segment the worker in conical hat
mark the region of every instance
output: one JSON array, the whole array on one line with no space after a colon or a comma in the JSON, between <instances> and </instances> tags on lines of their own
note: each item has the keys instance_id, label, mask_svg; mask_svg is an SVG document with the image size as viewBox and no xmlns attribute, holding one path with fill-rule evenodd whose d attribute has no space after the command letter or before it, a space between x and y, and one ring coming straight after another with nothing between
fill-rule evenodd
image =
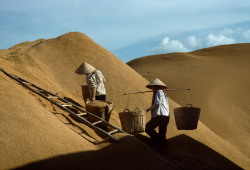
<instances>
[{"instance_id":1,"label":"worker in conical hat","mask_svg":"<svg viewBox=\"0 0 250 170\"><path fill-rule=\"evenodd\" d=\"M151 119L146 125L145 132L150 136L152 140L159 143L162 146L166 146L167 144L166 134L169 121L169 115L170 117L169 110L169 106L167 96L164 90L165 89L167 89L167 87L160 79L156 78L147 85L146 87L153 90L152 104L147 110L146 108L146 112L151 111ZM155 130L158 126L159 128L159 132L158 134Z\"/></svg>"},{"instance_id":2,"label":"worker in conical hat","mask_svg":"<svg viewBox=\"0 0 250 170\"><path fill-rule=\"evenodd\" d=\"M100 70L98 70L94 67L86 62L83 62L77 69L75 72L78 74L85 74L86 76L86 81L88 85L90 95L90 99L91 101L98 100L106 101L106 96L105 83L105 79L103 75Z\"/></svg>"}]
</instances>

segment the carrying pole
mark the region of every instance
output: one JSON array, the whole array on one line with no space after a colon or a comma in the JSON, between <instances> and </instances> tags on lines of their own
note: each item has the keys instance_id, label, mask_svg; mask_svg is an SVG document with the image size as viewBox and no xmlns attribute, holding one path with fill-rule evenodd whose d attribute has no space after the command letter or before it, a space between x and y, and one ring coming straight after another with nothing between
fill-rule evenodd
<instances>
[{"instance_id":1,"label":"carrying pole","mask_svg":"<svg viewBox=\"0 0 250 170\"><path fill-rule=\"evenodd\" d=\"M164 91L172 91L185 90L192 90L189 88L181 88L179 89L164 89ZM128 93L124 93L124 95L137 94L143 93L154 92L152 91L144 91L140 92Z\"/></svg>"}]
</instances>

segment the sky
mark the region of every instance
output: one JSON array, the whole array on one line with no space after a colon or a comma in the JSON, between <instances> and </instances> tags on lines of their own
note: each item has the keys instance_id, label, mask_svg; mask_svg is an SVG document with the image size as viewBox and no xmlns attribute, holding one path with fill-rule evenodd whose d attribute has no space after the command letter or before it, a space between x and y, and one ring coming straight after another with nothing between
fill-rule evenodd
<instances>
[{"instance_id":1,"label":"sky","mask_svg":"<svg viewBox=\"0 0 250 170\"><path fill-rule=\"evenodd\" d=\"M19 43L27 41L34 41L41 38L49 39L54 38L66 33L75 31L84 33L96 42L111 52L124 62L127 62L133 59L149 55L177 52L187 52L209 47L226 44L245 43L250 43L250 0L143 0L0 0L0 49L7 49Z\"/></svg>"}]
</instances>

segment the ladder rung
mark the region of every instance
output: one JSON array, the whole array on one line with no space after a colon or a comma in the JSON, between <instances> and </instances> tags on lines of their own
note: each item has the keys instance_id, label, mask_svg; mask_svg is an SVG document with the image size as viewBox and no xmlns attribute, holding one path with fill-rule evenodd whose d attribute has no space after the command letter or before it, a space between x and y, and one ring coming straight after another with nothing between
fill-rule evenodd
<instances>
[{"instance_id":1,"label":"ladder rung","mask_svg":"<svg viewBox=\"0 0 250 170\"><path fill-rule=\"evenodd\" d=\"M14 75L11 74L11 76L15 78L20 78L18 76Z\"/></svg>"},{"instance_id":2,"label":"ladder rung","mask_svg":"<svg viewBox=\"0 0 250 170\"><path fill-rule=\"evenodd\" d=\"M66 107L71 107L73 105L69 104L64 104L61 106Z\"/></svg>"},{"instance_id":3,"label":"ladder rung","mask_svg":"<svg viewBox=\"0 0 250 170\"><path fill-rule=\"evenodd\" d=\"M88 114L86 113L80 113L76 115L81 116Z\"/></svg>"},{"instance_id":4,"label":"ladder rung","mask_svg":"<svg viewBox=\"0 0 250 170\"><path fill-rule=\"evenodd\" d=\"M102 120L100 120L98 121L91 124L94 125L102 122Z\"/></svg>"},{"instance_id":5,"label":"ladder rung","mask_svg":"<svg viewBox=\"0 0 250 170\"><path fill-rule=\"evenodd\" d=\"M23 81L22 83L29 85L32 85L32 83Z\"/></svg>"},{"instance_id":6,"label":"ladder rung","mask_svg":"<svg viewBox=\"0 0 250 170\"><path fill-rule=\"evenodd\" d=\"M58 96L48 96L48 98L51 98L49 99L54 98L58 98Z\"/></svg>"},{"instance_id":7,"label":"ladder rung","mask_svg":"<svg viewBox=\"0 0 250 170\"><path fill-rule=\"evenodd\" d=\"M110 135L114 133L119 131L117 130L119 129L114 129L114 130L107 133Z\"/></svg>"},{"instance_id":8,"label":"ladder rung","mask_svg":"<svg viewBox=\"0 0 250 170\"><path fill-rule=\"evenodd\" d=\"M41 90L41 92L46 90L40 89L36 90L40 92Z\"/></svg>"}]
</instances>

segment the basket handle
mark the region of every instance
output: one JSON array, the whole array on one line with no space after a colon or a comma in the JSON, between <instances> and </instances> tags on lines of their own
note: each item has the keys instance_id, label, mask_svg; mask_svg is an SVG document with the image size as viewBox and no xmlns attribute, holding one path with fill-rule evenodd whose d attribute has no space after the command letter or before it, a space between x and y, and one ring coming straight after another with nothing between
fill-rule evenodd
<instances>
[{"instance_id":1,"label":"basket handle","mask_svg":"<svg viewBox=\"0 0 250 170\"><path fill-rule=\"evenodd\" d=\"M192 104L190 104L190 103L186 105L186 107L190 106L193 107Z\"/></svg>"},{"instance_id":2,"label":"basket handle","mask_svg":"<svg viewBox=\"0 0 250 170\"><path fill-rule=\"evenodd\" d=\"M140 108L136 107L134 111L135 112L137 110L142 110Z\"/></svg>"},{"instance_id":3,"label":"basket handle","mask_svg":"<svg viewBox=\"0 0 250 170\"><path fill-rule=\"evenodd\" d=\"M127 108L123 111L126 112L126 111L129 112L131 111Z\"/></svg>"}]
</instances>

